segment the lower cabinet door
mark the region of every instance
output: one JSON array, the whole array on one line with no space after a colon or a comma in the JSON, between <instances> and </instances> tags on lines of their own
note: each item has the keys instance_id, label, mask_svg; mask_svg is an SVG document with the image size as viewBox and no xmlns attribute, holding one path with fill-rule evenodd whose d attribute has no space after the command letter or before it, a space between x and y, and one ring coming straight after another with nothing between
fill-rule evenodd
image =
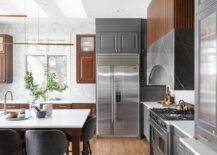
<instances>
[{"instance_id":1,"label":"lower cabinet door","mask_svg":"<svg viewBox=\"0 0 217 155\"><path fill-rule=\"evenodd\" d=\"M81 53L78 55L77 72L77 82L80 83L95 83L95 72L96 68L95 63L95 54L93 53Z\"/></svg>"}]
</instances>

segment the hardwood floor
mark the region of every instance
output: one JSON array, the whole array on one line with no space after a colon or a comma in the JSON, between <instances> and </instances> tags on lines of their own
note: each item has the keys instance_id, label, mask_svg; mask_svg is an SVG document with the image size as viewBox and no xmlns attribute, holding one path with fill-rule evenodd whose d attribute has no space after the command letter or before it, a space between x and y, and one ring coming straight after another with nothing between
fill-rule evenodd
<instances>
[{"instance_id":1,"label":"hardwood floor","mask_svg":"<svg viewBox=\"0 0 217 155\"><path fill-rule=\"evenodd\" d=\"M92 155L149 155L149 146L148 142L144 139L134 138L95 138L90 141L90 142L92 153ZM81 148L80 152L82 152L82 142L81 144ZM69 147L70 149L68 150L71 150L71 146ZM71 155L71 153L68 154Z\"/></svg>"},{"instance_id":2,"label":"hardwood floor","mask_svg":"<svg viewBox=\"0 0 217 155\"><path fill-rule=\"evenodd\" d=\"M147 141L143 139L133 138L94 138L90 143L93 155L150 155L148 154L149 150L149 145Z\"/></svg>"}]
</instances>

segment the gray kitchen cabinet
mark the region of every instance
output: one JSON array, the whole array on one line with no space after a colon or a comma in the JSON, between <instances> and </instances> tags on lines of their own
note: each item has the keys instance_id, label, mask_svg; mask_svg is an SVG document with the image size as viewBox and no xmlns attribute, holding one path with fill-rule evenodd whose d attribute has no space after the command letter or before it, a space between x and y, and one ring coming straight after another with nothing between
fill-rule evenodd
<instances>
[{"instance_id":1,"label":"gray kitchen cabinet","mask_svg":"<svg viewBox=\"0 0 217 155\"><path fill-rule=\"evenodd\" d=\"M194 153L189 149L186 147L185 148L185 155L195 155L195 153Z\"/></svg>"},{"instance_id":2,"label":"gray kitchen cabinet","mask_svg":"<svg viewBox=\"0 0 217 155\"><path fill-rule=\"evenodd\" d=\"M118 47L118 52L125 53L138 53L140 49L139 46L140 48L139 36L138 32L121 32L123 33L118 33L118 42L119 40Z\"/></svg>"},{"instance_id":3,"label":"gray kitchen cabinet","mask_svg":"<svg viewBox=\"0 0 217 155\"><path fill-rule=\"evenodd\" d=\"M185 152L185 146L181 143L179 139L182 138L188 137L180 131L178 129L174 128L173 137L173 155L186 155Z\"/></svg>"},{"instance_id":4,"label":"gray kitchen cabinet","mask_svg":"<svg viewBox=\"0 0 217 155\"><path fill-rule=\"evenodd\" d=\"M210 147L216 151L217 151L216 144L217 146L217 86L217 54L217 3L212 3L213 5L208 6L206 9L196 15L196 32L195 37L196 41L195 56L196 66L195 70L196 76L195 74L196 79L195 92L196 97L195 104L196 102L195 111L195 132L196 138Z\"/></svg>"},{"instance_id":5,"label":"gray kitchen cabinet","mask_svg":"<svg viewBox=\"0 0 217 155\"><path fill-rule=\"evenodd\" d=\"M140 36L138 32L100 32L96 34L96 39L97 53L139 53L140 49Z\"/></svg>"},{"instance_id":6,"label":"gray kitchen cabinet","mask_svg":"<svg viewBox=\"0 0 217 155\"><path fill-rule=\"evenodd\" d=\"M149 110L145 105L144 107L144 134L147 140L150 141L150 121L149 123L150 118L150 114Z\"/></svg>"},{"instance_id":7,"label":"gray kitchen cabinet","mask_svg":"<svg viewBox=\"0 0 217 155\"><path fill-rule=\"evenodd\" d=\"M118 44L117 46L118 40L118 33L114 32L100 32L102 33L97 33L96 36L96 46L97 52L102 53L114 53L118 52Z\"/></svg>"},{"instance_id":8,"label":"gray kitchen cabinet","mask_svg":"<svg viewBox=\"0 0 217 155\"><path fill-rule=\"evenodd\" d=\"M173 134L173 148L172 146L173 150L173 155L195 155L192 151L185 146L180 140L180 138L187 138L188 136L181 132L181 131L174 127Z\"/></svg>"},{"instance_id":9,"label":"gray kitchen cabinet","mask_svg":"<svg viewBox=\"0 0 217 155\"><path fill-rule=\"evenodd\" d=\"M141 45L141 37L140 39L141 33L141 19L129 18L130 19L125 18L121 19L107 19L99 18L101 19L96 19L96 52L101 54L110 53L140 53Z\"/></svg>"}]
</instances>

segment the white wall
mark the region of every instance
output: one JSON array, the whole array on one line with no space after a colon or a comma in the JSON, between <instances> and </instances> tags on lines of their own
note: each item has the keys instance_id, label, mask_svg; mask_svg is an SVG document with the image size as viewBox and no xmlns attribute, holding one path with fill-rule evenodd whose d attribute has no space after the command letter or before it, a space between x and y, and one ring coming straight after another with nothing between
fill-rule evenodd
<instances>
[{"instance_id":1,"label":"white wall","mask_svg":"<svg viewBox=\"0 0 217 155\"><path fill-rule=\"evenodd\" d=\"M194 99L194 93L196 93L192 90L176 90L175 93L175 102L177 103L180 101L178 100L183 100L188 103L195 104Z\"/></svg>"},{"instance_id":2,"label":"white wall","mask_svg":"<svg viewBox=\"0 0 217 155\"><path fill-rule=\"evenodd\" d=\"M95 23L92 21L88 21L83 20L79 21L67 22L63 23L47 22L40 25L40 38L45 39L65 39L70 42L75 44L74 46L70 46L68 52L70 52L69 67L70 65L69 74L70 81L69 84L69 90L66 92L60 94L56 97L60 97L64 99L71 99L86 102L95 102L95 84L77 84L76 79L76 34L95 34ZM3 100L3 95L6 90L12 90L16 100L29 100L29 92L25 90L24 83L25 65L26 67L25 60L26 48L22 45L14 45L13 54L13 71L14 69L13 84L0 84L0 100ZM9 25L0 25L0 33L13 35L14 42L20 42L25 41L25 31L27 32L26 38L34 39L33 38L37 39L37 24L27 24L26 31L23 24Z\"/></svg>"}]
</instances>

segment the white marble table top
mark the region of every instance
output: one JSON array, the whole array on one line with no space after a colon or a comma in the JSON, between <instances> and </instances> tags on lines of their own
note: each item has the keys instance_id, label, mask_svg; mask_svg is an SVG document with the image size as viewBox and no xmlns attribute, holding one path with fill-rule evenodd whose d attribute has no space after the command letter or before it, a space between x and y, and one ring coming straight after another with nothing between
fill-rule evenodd
<instances>
[{"instance_id":1,"label":"white marble table top","mask_svg":"<svg viewBox=\"0 0 217 155\"><path fill-rule=\"evenodd\" d=\"M64 110L53 110L53 112L52 117L48 117L43 119L40 119L36 118L35 113L33 113L33 116L26 120L18 121L10 121L6 120L6 116L4 115L0 115L0 128L10 128L14 129L19 128L82 128L90 112L90 110L88 109L71 109L67 110L63 109Z\"/></svg>"}]
</instances>

